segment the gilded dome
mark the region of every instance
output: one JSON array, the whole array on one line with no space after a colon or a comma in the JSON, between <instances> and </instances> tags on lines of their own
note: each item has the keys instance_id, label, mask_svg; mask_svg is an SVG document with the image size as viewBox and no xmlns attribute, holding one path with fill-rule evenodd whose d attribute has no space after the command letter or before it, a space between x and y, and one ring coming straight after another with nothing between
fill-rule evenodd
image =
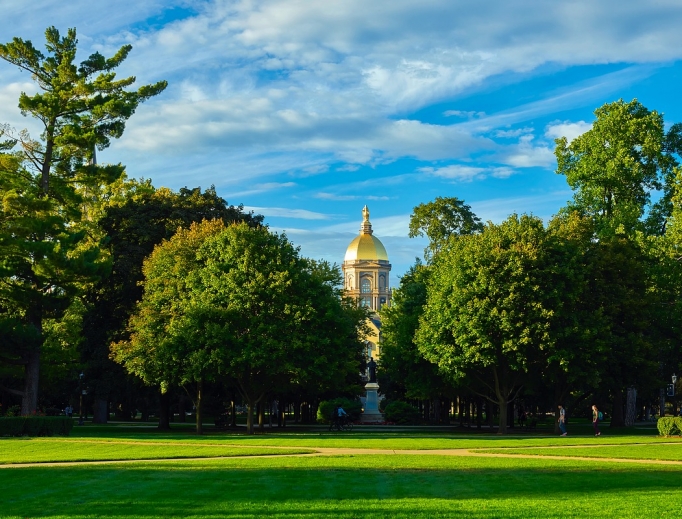
<instances>
[{"instance_id":1,"label":"gilded dome","mask_svg":"<svg viewBox=\"0 0 682 519\"><path fill-rule=\"evenodd\" d=\"M388 261L388 256L385 248L379 239L373 236L372 228L369 219L369 212L366 205L363 209L363 222L360 230L360 234L351 242L347 249L344 260L349 261L364 260L375 261L379 260Z\"/></svg>"}]
</instances>

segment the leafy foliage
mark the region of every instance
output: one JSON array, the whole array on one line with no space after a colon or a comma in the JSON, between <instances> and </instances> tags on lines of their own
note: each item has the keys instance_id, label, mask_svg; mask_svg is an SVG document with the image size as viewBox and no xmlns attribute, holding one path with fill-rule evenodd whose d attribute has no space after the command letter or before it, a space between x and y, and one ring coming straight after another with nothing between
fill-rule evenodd
<instances>
[{"instance_id":1,"label":"leafy foliage","mask_svg":"<svg viewBox=\"0 0 682 519\"><path fill-rule=\"evenodd\" d=\"M430 260L447 242L450 236L471 234L481 231L483 226L480 220L471 210L470 206L457 198L437 197L434 201L416 206L410 218L409 229L409 236L413 237L426 235L429 240L429 244L424 253L426 259Z\"/></svg>"},{"instance_id":2,"label":"leafy foliage","mask_svg":"<svg viewBox=\"0 0 682 519\"><path fill-rule=\"evenodd\" d=\"M0 44L0 58L30 73L40 90L34 96L21 92L18 105L24 115L30 115L43 125L39 141L34 139L25 131L10 135L10 140L2 145L4 155L0 162L0 186L3 199L0 217L0 247L3 253L0 274L3 292L0 296L0 320L7 322L12 335L32 334L37 340L8 353L12 361L25 367L25 381L23 391L12 389L13 393L22 395L22 414L29 414L36 411L45 319L59 319L86 284L107 273L107 257L101 253L98 240L87 233L89 225L81 207L83 192L114 181L124 173L122 165L98 166L94 158L96 148L103 149L109 145L110 139L122 136L126 122L140 103L162 92L166 86L165 81L143 86L136 91L127 90L135 81L134 77L118 80L113 70L121 64L131 50L128 44L109 59L96 52L78 66L74 62L77 51L76 29L69 29L63 38L55 27L50 27L45 32L47 56L29 42L17 37L7 44ZM8 153L16 145L20 146L20 152Z\"/></svg>"},{"instance_id":3,"label":"leafy foliage","mask_svg":"<svg viewBox=\"0 0 682 519\"><path fill-rule=\"evenodd\" d=\"M384 410L384 416L386 421L395 423L401 425L415 425L419 423L420 419L420 415L418 410L408 403L400 401L392 401L387 403Z\"/></svg>"},{"instance_id":4,"label":"leafy foliage","mask_svg":"<svg viewBox=\"0 0 682 519\"><path fill-rule=\"evenodd\" d=\"M348 370L357 370L355 363L362 349L357 334L365 313L344 311L343 302L326 278L324 271L299 257L298 252L285 237L273 234L264 228L251 228L245 224L225 225L215 220L192 225L188 230L180 229L172 238L156 248L144 265L145 291L137 312L130 320L131 339L112 346L112 357L148 383L167 386L220 378L234 381L248 404L248 430L253 431L253 409L271 391L285 384L301 384L316 378L328 379L334 374L344 376L343 366Z\"/></svg>"}]
</instances>

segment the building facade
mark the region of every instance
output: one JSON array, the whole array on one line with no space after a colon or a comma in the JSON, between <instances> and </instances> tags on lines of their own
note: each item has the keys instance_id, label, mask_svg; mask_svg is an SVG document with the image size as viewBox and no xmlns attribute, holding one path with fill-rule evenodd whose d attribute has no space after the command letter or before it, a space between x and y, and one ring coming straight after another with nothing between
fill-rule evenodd
<instances>
[{"instance_id":1,"label":"building facade","mask_svg":"<svg viewBox=\"0 0 682 519\"><path fill-rule=\"evenodd\" d=\"M359 304L370 309L371 315L369 326L372 331L370 335L364 338L367 345L367 356L378 360L381 354L380 348L381 336L381 325L378 311L384 306L390 304L391 298L389 275L391 268L386 250L382 243L373 233L372 226L369 220L369 211L366 205L362 210L363 219L359 234L350 244L347 249L342 267L344 279L344 290L347 295L357 300Z\"/></svg>"}]
</instances>

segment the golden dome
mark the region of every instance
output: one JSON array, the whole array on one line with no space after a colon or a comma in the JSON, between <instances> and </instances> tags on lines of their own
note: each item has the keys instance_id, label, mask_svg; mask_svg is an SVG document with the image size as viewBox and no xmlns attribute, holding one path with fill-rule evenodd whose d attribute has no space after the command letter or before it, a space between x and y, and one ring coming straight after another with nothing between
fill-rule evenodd
<instances>
[{"instance_id":1,"label":"golden dome","mask_svg":"<svg viewBox=\"0 0 682 519\"><path fill-rule=\"evenodd\" d=\"M363 222L360 230L360 234L351 242L347 249L344 260L349 261L364 260L375 261L379 260L388 261L388 256L385 248L379 239L373 236L372 228L369 219L369 212L366 205L363 209Z\"/></svg>"}]
</instances>

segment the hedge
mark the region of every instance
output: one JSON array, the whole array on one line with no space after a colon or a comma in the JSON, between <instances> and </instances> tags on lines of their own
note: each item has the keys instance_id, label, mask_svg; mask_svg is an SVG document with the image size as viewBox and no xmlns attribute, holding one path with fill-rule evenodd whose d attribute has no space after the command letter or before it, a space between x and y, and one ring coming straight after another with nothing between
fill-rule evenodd
<instances>
[{"instance_id":1,"label":"hedge","mask_svg":"<svg viewBox=\"0 0 682 519\"><path fill-rule=\"evenodd\" d=\"M384 415L386 421L402 425L414 425L420 423L420 412L408 403L400 401L391 401L385 406Z\"/></svg>"},{"instance_id":2,"label":"hedge","mask_svg":"<svg viewBox=\"0 0 682 519\"><path fill-rule=\"evenodd\" d=\"M352 421L358 421L362 412L362 406L360 400L352 400L345 398L339 398L332 400L320 402L317 412L317 423L329 423L335 407L336 405L340 405L349 416Z\"/></svg>"},{"instance_id":3,"label":"hedge","mask_svg":"<svg viewBox=\"0 0 682 519\"><path fill-rule=\"evenodd\" d=\"M658 419L657 423L657 427L659 432L661 436L669 436L682 435L682 417L663 417Z\"/></svg>"},{"instance_id":4,"label":"hedge","mask_svg":"<svg viewBox=\"0 0 682 519\"><path fill-rule=\"evenodd\" d=\"M31 416L27 417L0 417L0 437L7 436L68 436L73 426L73 419L65 416L56 417L50 416Z\"/></svg>"}]
</instances>

